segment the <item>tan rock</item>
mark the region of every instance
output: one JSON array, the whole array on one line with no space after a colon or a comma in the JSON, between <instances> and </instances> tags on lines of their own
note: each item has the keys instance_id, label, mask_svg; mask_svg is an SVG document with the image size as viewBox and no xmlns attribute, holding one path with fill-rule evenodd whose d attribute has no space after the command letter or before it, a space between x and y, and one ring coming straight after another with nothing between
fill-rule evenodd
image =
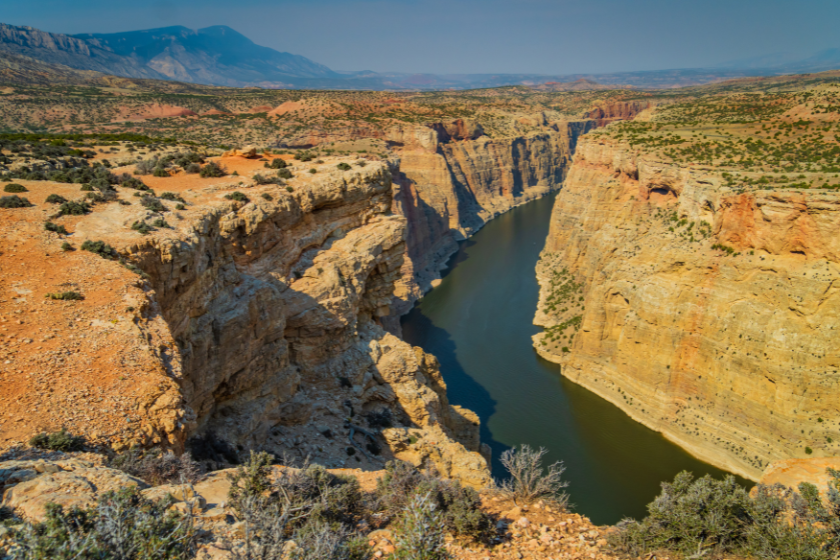
<instances>
[{"instance_id":1,"label":"tan rock","mask_svg":"<svg viewBox=\"0 0 840 560\"><path fill-rule=\"evenodd\" d=\"M252 146L247 146L242 148L229 151L224 153L222 157L233 157L254 158L258 156L256 147Z\"/></svg>"},{"instance_id":2,"label":"tan rock","mask_svg":"<svg viewBox=\"0 0 840 560\"><path fill-rule=\"evenodd\" d=\"M723 187L723 179L713 170L670 163L612 140L586 137L579 144L572 168L554 207L549 236L537 269L542 291L535 323L550 328L580 316L580 328L567 328L564 337L551 343L545 333L535 336L535 347L542 356L563 365L562 374L615 404L633 418L658 431L703 460L756 481L770 462L791 457L805 458L809 446L816 457L840 453L824 419L837 419L833 406L839 396L840 370L836 366L836 335L829 326L840 311L840 302L830 287L839 280L840 243L835 233L840 224L840 194L821 191L758 191L740 194ZM550 308L549 298L569 277L581 286L574 296ZM695 241L673 229L672 215L694 224ZM716 242L735 248L737 258L711 248ZM708 236L698 233L702 222L708 223Z\"/></svg>"},{"instance_id":3,"label":"tan rock","mask_svg":"<svg viewBox=\"0 0 840 560\"><path fill-rule=\"evenodd\" d=\"M796 489L802 481L816 485L823 495L827 492L829 482L833 480L827 469L840 470L840 457L826 457L824 458L802 459L789 459L775 462L769 465L760 478L759 483L767 485L781 484L784 486Z\"/></svg>"},{"instance_id":4,"label":"tan rock","mask_svg":"<svg viewBox=\"0 0 840 560\"><path fill-rule=\"evenodd\" d=\"M204 499L208 508L223 508L227 502L229 490L231 485L228 475L236 471L232 470L224 470L211 473L202 480L193 486L193 491Z\"/></svg>"},{"instance_id":5,"label":"tan rock","mask_svg":"<svg viewBox=\"0 0 840 560\"><path fill-rule=\"evenodd\" d=\"M396 314L405 313L422 293L432 288L449 256L457 250L457 241L476 233L487 221L519 205L546 195L560 186L571 162L572 152L579 136L597 125L597 121L551 122L542 113L511 138L490 139L478 125L465 120L388 130L388 140L404 144L400 151L400 172L394 177L395 195L394 211L406 217L408 224L407 259L403 267L403 280L398 283L394 308Z\"/></svg>"},{"instance_id":6,"label":"tan rock","mask_svg":"<svg viewBox=\"0 0 840 560\"><path fill-rule=\"evenodd\" d=\"M78 468L71 472L65 471L45 474L7 488L3 495L2 505L13 509L24 518L32 520L40 520L43 516L47 503L55 503L67 509L74 507L86 507L95 504L98 494L109 491L115 491L130 486L147 487L144 482L119 471L103 467Z\"/></svg>"}]
</instances>

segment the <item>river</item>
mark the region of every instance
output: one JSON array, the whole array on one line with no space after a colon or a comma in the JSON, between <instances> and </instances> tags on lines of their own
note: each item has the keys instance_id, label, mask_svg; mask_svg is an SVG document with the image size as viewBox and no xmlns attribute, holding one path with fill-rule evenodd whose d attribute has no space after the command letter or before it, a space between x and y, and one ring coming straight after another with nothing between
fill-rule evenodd
<instances>
[{"instance_id":1,"label":"river","mask_svg":"<svg viewBox=\"0 0 840 560\"><path fill-rule=\"evenodd\" d=\"M532 322L538 299L535 265L546 239L555 194L517 208L491 221L474 236L460 244L460 249L451 259L441 285L429 292L402 320L404 339L439 358L450 401L475 411L482 419L481 439L493 449L493 475L500 478L504 473L497 459L504 450L521 443L548 448L548 461L564 461L573 511L588 516L597 524L613 524L625 517L642 518L646 513L646 505L659 493L661 481L671 481L681 470L721 477L727 473L697 459L653 431L632 420L615 406L561 376L560 366L541 359L532 348L531 336L540 330Z\"/></svg>"}]
</instances>

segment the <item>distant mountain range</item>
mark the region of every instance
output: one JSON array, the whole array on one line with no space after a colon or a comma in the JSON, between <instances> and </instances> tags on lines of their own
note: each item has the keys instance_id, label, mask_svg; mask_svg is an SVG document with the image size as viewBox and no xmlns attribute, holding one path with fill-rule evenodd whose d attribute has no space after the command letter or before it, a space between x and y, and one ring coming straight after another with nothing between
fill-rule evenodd
<instances>
[{"instance_id":1,"label":"distant mountain range","mask_svg":"<svg viewBox=\"0 0 840 560\"><path fill-rule=\"evenodd\" d=\"M64 83L81 83L101 74L130 78L165 80L218 86L311 89L428 90L482 88L518 85L540 86L544 90L565 91L611 87L660 88L688 86L741 77L816 72L840 68L840 49L829 49L800 60L782 53L736 61L710 68L595 74L556 75L518 74L470 74L448 75L363 72L338 72L301 56L257 45L248 38L227 26L216 26L195 30L180 26L121 33L64 35L0 23L0 81L33 83L48 82L53 78Z\"/></svg>"}]
</instances>

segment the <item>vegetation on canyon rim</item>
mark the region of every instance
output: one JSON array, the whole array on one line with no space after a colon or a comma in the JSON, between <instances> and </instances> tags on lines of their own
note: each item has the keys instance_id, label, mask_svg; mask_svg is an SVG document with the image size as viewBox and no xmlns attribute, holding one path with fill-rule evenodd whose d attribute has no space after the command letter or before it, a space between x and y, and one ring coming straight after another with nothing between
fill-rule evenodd
<instances>
[{"instance_id":1,"label":"vegetation on canyon rim","mask_svg":"<svg viewBox=\"0 0 840 560\"><path fill-rule=\"evenodd\" d=\"M301 560L365 560L373 553L360 527L393 526L397 546L394 558L434 560L448 558L443 537L447 534L469 541L489 543L496 533L495 521L484 511L477 491L400 461L389 461L373 492L362 492L356 477L330 474L325 468L305 462L298 468L285 468L273 475L271 454L251 451L249 460L229 476L231 484L227 503L244 526L244 539L234 556L243 560L278 560L289 557ZM65 510L56 505L48 506L45 521L25 524L12 516L5 523L13 533L6 553L14 560L119 558L129 560L192 558L199 538L190 509L183 512L170 509L171 497L158 502L149 501L132 488L103 494L94 507ZM567 485L560 480L562 464L550 465L544 472L541 459L546 451L523 446L505 453L505 464L510 470L511 480L501 483L497 491L514 497L523 507L538 500L552 500L562 508L568 501L561 489ZM154 484L194 482L197 478L199 467L188 454L178 457L171 453L131 450L115 456L110 465ZM78 450L84 441L63 431L34 437L32 444L50 450Z\"/></svg>"},{"instance_id":2,"label":"vegetation on canyon rim","mask_svg":"<svg viewBox=\"0 0 840 560\"><path fill-rule=\"evenodd\" d=\"M830 560L840 553L840 472L829 468L832 478L825 502L814 484L800 483L798 492L780 485L758 485L752 495L737 483L731 475L720 481L707 476L697 480L688 472L680 473L672 483L663 483L661 493L648 507L648 516L641 521L625 520L611 539L614 546L634 556L662 550L676 552L686 558L717 557L726 554L736 554L763 559L808 560Z\"/></svg>"},{"instance_id":3,"label":"vegetation on canyon rim","mask_svg":"<svg viewBox=\"0 0 840 560\"><path fill-rule=\"evenodd\" d=\"M243 525L243 539L231 549L238 560L366 560L373 554L365 531L386 526L393 531L396 548L392 557L401 560L442 560L449 557L444 544L447 533L465 542L492 543L497 533L494 519L481 508L479 492L399 461L390 461L372 493L362 491L356 477L332 474L319 465L305 463L297 468L272 469L272 455L250 451L250 458L230 475L228 505ZM831 560L840 552L840 471L828 470L833 478L824 501L814 484L802 483L796 491L780 485L756 487L751 494L730 476L718 481L707 476L697 480L688 472L680 473L672 483L663 483L661 493L648 507L648 516L641 520L624 519L608 537L614 552L632 557L671 554L681 558L717 558L733 554L762 559ZM93 507L65 509L51 504L42 522L23 522L6 510L4 525L12 531L4 553L13 560L120 558L130 560L193 558L201 538L191 508L174 509L171 496L151 502L133 488L103 493ZM535 450L525 445L505 452L501 459L510 477L490 489L524 507L546 499L561 509L568 504L561 462L543 467L544 449ZM170 452L130 450L115 456L109 464L155 485L198 481L200 467L187 452L179 458ZM82 450L84 440L63 431L34 437L31 444L48 450Z\"/></svg>"}]
</instances>

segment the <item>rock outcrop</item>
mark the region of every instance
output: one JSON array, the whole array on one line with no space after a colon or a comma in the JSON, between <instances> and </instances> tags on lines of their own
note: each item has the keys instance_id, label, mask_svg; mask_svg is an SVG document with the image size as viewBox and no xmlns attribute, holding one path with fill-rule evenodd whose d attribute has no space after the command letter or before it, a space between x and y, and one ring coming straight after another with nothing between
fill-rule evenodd
<instances>
[{"instance_id":1,"label":"rock outcrop","mask_svg":"<svg viewBox=\"0 0 840 560\"><path fill-rule=\"evenodd\" d=\"M276 202L217 208L204 214L189 234L175 238L151 238L149 243L132 249L131 258L149 275L156 301L176 343L184 400L194 413L197 427L249 447L265 447L272 430L315 423L363 422L365 413L388 411L393 421L449 446L437 456L422 456L439 470L481 486L488 481L486 464L472 438L465 439L474 447L468 450L452 439L454 423L438 368L421 353L383 330L377 319L388 314L395 281L399 278L405 247L405 220L391 214L391 171L382 163L348 177L336 172L333 177L316 182L298 195L279 198Z\"/></svg>"},{"instance_id":2,"label":"rock outcrop","mask_svg":"<svg viewBox=\"0 0 840 560\"><path fill-rule=\"evenodd\" d=\"M828 469L840 470L840 457L825 457L814 459L789 459L772 463L762 474L759 483L767 485L779 484L791 488L798 488L802 482L813 483L824 496L828 493L832 479Z\"/></svg>"},{"instance_id":3,"label":"rock outcrop","mask_svg":"<svg viewBox=\"0 0 840 560\"><path fill-rule=\"evenodd\" d=\"M18 515L27 519L42 519L46 506L51 503L59 505L68 510L74 507L88 507L94 504L99 494L130 487L147 488L146 483L121 471L73 458L55 461L31 460L0 462L0 505L13 509Z\"/></svg>"},{"instance_id":4,"label":"rock outcrop","mask_svg":"<svg viewBox=\"0 0 840 560\"><path fill-rule=\"evenodd\" d=\"M539 354L562 365L562 374L617 405L635 419L660 432L705 461L756 480L770 462L787 458L837 456L836 425L840 366L835 325L840 309L837 229L840 224L840 193L822 190L739 191L728 187L715 169L669 163L620 142L598 136L583 139L553 213L548 240L537 270L542 289L535 323L547 328L534 339Z\"/></svg>"}]
</instances>

